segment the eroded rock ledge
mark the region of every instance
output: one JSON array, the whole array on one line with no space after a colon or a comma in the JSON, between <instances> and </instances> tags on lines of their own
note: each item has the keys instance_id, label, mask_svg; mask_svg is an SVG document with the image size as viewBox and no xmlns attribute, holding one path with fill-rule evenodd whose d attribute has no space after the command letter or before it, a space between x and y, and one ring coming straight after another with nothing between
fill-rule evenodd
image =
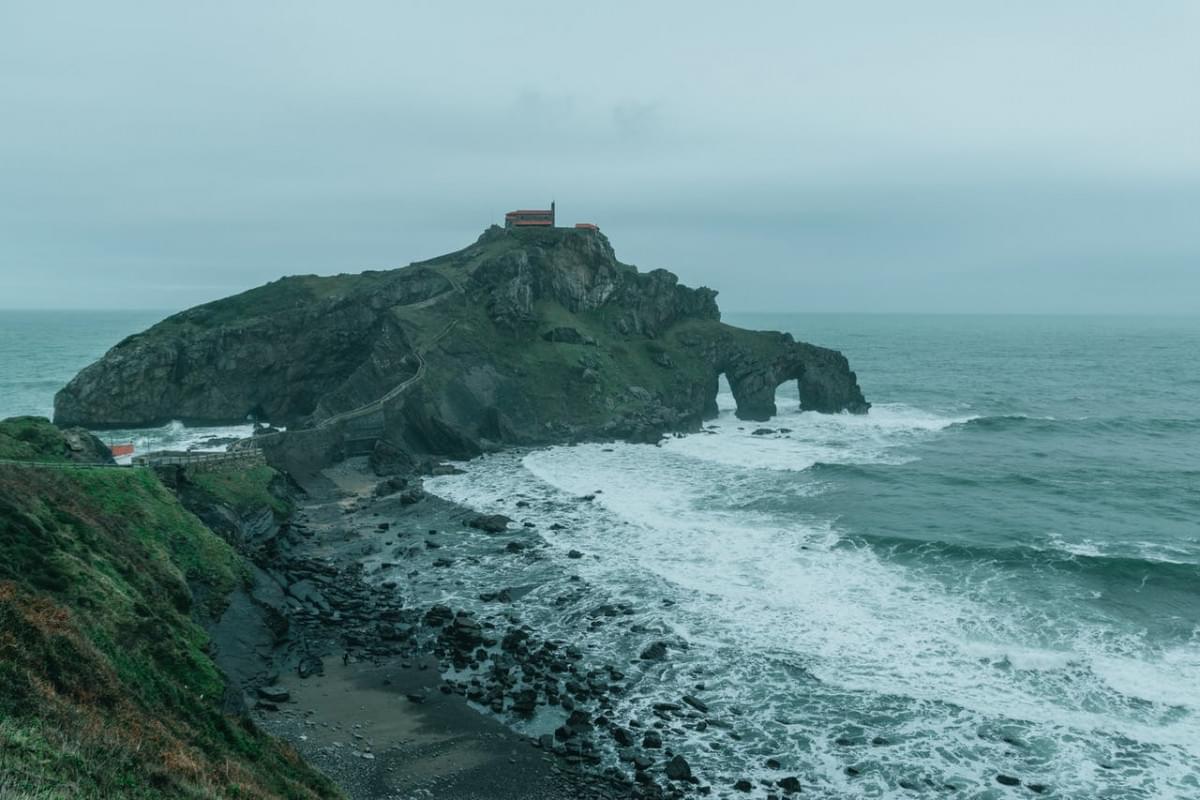
<instances>
[{"instance_id":1,"label":"eroded rock ledge","mask_svg":"<svg viewBox=\"0 0 1200 800\"><path fill-rule=\"evenodd\" d=\"M336 440L367 432L394 449L444 456L468 456L496 446L606 437L651 440L668 431L693 430L714 413L719 376L726 375L743 419L764 420L774 414L776 387L795 380L802 408L814 411L864 413L869 407L845 358L835 351L796 341L786 334L743 330L721 323L714 290L685 287L665 269L642 272L617 260L607 239L598 232L569 229L508 230L492 227L464 250L396 270L329 277L295 276L177 314L122 342L72 380L55 398L55 422L95 427L156 425L172 419L215 425L254 416L293 427L334 431Z\"/></svg>"}]
</instances>

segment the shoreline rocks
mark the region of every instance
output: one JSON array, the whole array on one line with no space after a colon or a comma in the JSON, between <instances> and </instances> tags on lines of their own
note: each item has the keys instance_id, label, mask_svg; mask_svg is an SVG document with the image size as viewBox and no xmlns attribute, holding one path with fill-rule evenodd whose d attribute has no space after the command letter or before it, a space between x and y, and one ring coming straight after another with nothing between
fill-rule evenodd
<instances>
[{"instance_id":1,"label":"shoreline rocks","mask_svg":"<svg viewBox=\"0 0 1200 800\"><path fill-rule=\"evenodd\" d=\"M429 527L418 510L409 510L386 495L375 503L390 503L397 511L376 522L367 504L346 518L335 500L323 505L324 522L310 518L315 511L302 511L285 530L286 540L277 550L271 570L281 584L290 633L277 651L284 667L299 681L312 680L322 667L322 657L344 658L344 663L400 661L402 667L429 655L438 659L444 676L433 694L459 698L501 719L529 719L552 708L562 715L553 732L529 739L528 746L551 755L600 798L677 798L682 788L702 785L685 757L669 750L668 733L641 719L614 720L611 710L630 679L617 665L591 663L573 643L545 639L507 613L486 616L448 603L414 606L404 597L403 584L392 580L373 582L353 549L353 538L322 559L312 556L339 528L355 530L365 541L376 536L404 536L403 530ZM269 721L294 704L294 696L272 682L256 686L257 712ZM600 605L592 611L598 619L615 619L633 611L627 604ZM491 599L500 609L532 587L497 590ZM412 690L403 695L408 705L423 709L432 702L429 692ZM668 703L658 713L699 713L692 704ZM493 524L470 528L484 533L508 518L500 517ZM618 751L626 755L609 761Z\"/></svg>"}]
</instances>

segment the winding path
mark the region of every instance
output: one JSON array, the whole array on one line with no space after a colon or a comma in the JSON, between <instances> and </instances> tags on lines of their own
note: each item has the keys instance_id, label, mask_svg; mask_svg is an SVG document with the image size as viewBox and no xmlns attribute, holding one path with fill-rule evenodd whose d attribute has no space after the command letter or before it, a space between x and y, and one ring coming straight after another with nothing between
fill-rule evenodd
<instances>
[{"instance_id":1,"label":"winding path","mask_svg":"<svg viewBox=\"0 0 1200 800\"><path fill-rule=\"evenodd\" d=\"M418 369L414 374L375 400L358 407L326 418L315 425L313 429L320 429L353 419L371 414L379 410L386 404L423 378L426 370L426 361L422 352L438 342L456 326L458 320L453 320L441 331L424 348L413 351L418 361Z\"/></svg>"}]
</instances>

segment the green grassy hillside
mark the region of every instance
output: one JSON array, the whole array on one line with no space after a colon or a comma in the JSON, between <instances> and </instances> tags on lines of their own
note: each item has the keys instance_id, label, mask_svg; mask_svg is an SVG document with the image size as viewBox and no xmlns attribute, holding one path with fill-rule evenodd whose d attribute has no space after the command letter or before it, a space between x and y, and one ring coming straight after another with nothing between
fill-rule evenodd
<instances>
[{"instance_id":1,"label":"green grassy hillside","mask_svg":"<svg viewBox=\"0 0 1200 800\"><path fill-rule=\"evenodd\" d=\"M206 652L207 636L195 619L203 613L218 613L229 591L245 578L241 556L184 509L150 471L137 469L37 468L0 464L0 798L314 798L339 796L335 788L286 746L254 728L249 721L221 713L225 682ZM208 608L194 609L193 594L207 598ZM0 441L14 426L0 422Z\"/></svg>"}]
</instances>

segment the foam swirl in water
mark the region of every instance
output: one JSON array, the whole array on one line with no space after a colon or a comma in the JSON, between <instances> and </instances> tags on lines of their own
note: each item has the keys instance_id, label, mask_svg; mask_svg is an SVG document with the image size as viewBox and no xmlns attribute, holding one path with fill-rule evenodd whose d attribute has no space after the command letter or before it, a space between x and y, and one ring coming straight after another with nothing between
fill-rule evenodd
<instances>
[{"instance_id":1,"label":"foam swirl in water","mask_svg":"<svg viewBox=\"0 0 1200 800\"><path fill-rule=\"evenodd\" d=\"M661 447L592 444L490 456L465 465L468 474L429 479L429 491L482 511L510 510L522 498L541 522L562 521L565 531L544 534L559 555L557 570L581 574L591 591L564 604L539 603L536 592L521 608L525 618L549 634L583 641L592 657L626 665L651 638L662 637L684 644L665 665L635 665L631 690L619 700L615 717L646 719L654 702L700 691L717 719L728 721L738 738L680 731L708 779L722 781L744 776L779 777L762 767L767 756L780 759L815 795L881 797L956 787L971 796L992 796L999 771L1049 786L1066 798L1099 796L1121 786L1122 797L1187 797L1200 792L1200 692L1200 640L1165 651L1137 634L1110 629L1102 616L1056 605L1054 591L1031 593L994 562L896 561L885 546L869 545L834 519L811 513L809 500L835 489L807 468L819 463L904 465L914 458L907 445L935 436L953 436L967 418L941 417L904 406L884 404L865 416L800 414L794 407L762 426L736 421L727 410L705 433L666 440ZM606 599L629 601L637 611L625 624L581 628L588 607ZM547 599L568 585L545 570L539 576ZM505 580L508 567L498 560L487 564L493 580ZM564 558L570 548L587 554L581 561Z\"/></svg>"}]
</instances>

